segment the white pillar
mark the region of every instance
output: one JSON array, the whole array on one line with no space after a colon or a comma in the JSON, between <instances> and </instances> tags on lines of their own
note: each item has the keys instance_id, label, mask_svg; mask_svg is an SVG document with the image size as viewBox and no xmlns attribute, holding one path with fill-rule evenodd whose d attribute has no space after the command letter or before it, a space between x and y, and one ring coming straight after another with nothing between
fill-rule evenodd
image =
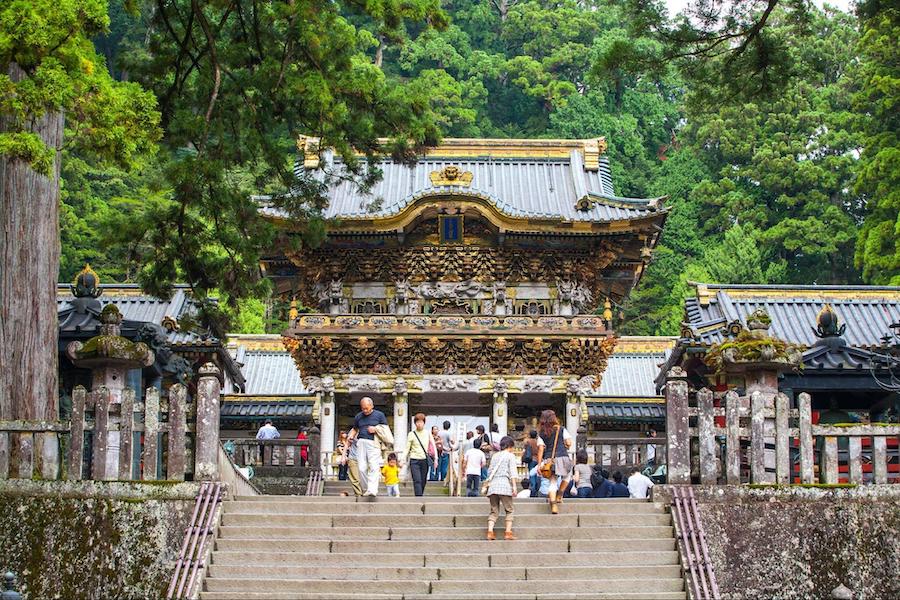
<instances>
[{"instance_id":1,"label":"white pillar","mask_svg":"<svg viewBox=\"0 0 900 600\"><path fill-rule=\"evenodd\" d=\"M492 416L492 422L498 425L500 437L508 435L508 415L507 410L508 392L507 394L508 385L502 377L495 382L494 386Z\"/></svg>"},{"instance_id":2,"label":"white pillar","mask_svg":"<svg viewBox=\"0 0 900 600\"><path fill-rule=\"evenodd\" d=\"M398 460L402 462L405 458L403 454L405 450L409 429L408 400L408 388L404 379L399 377L394 381L393 401L393 417L394 452L398 455Z\"/></svg>"},{"instance_id":3,"label":"white pillar","mask_svg":"<svg viewBox=\"0 0 900 600\"><path fill-rule=\"evenodd\" d=\"M565 426L573 441L577 439L577 433L581 418L580 411L580 395L576 394L567 394ZM572 451L576 448L573 442Z\"/></svg>"},{"instance_id":4,"label":"white pillar","mask_svg":"<svg viewBox=\"0 0 900 600\"><path fill-rule=\"evenodd\" d=\"M335 447L335 404L333 391L324 391L320 393L320 455L319 460L325 475L331 475L331 470L332 462L330 459ZM311 461L315 458L310 457ZM325 460L327 456L329 460Z\"/></svg>"}]
</instances>

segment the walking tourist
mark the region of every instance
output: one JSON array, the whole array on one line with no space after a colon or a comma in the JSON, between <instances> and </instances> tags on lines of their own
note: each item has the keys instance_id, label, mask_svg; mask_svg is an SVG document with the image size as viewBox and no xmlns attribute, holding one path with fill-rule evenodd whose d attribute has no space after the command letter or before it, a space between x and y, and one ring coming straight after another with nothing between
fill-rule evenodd
<instances>
[{"instance_id":1,"label":"walking tourist","mask_svg":"<svg viewBox=\"0 0 900 600\"><path fill-rule=\"evenodd\" d=\"M491 449L490 436L486 434L484 425L477 425L473 445L477 447L481 448L485 455L487 463L489 463L491 459L492 455ZM483 481L487 479L487 466L486 464L482 471L482 479Z\"/></svg>"},{"instance_id":2,"label":"walking tourist","mask_svg":"<svg viewBox=\"0 0 900 600\"><path fill-rule=\"evenodd\" d=\"M341 459L341 464L346 466L347 471L347 476L356 497L362 496L362 489L360 479L358 461L358 440L355 438L350 439L348 434Z\"/></svg>"},{"instance_id":3,"label":"walking tourist","mask_svg":"<svg viewBox=\"0 0 900 600\"><path fill-rule=\"evenodd\" d=\"M309 458L309 445L305 445L300 447L300 460L302 466L307 466ZM300 441L304 441L309 439L305 430L301 428L298 433L296 440Z\"/></svg>"},{"instance_id":4,"label":"walking tourist","mask_svg":"<svg viewBox=\"0 0 900 600\"><path fill-rule=\"evenodd\" d=\"M615 471L613 474L613 484L612 491L609 497L630 497L630 493L627 486L621 482L623 478L621 471Z\"/></svg>"},{"instance_id":5,"label":"walking tourist","mask_svg":"<svg viewBox=\"0 0 900 600\"><path fill-rule=\"evenodd\" d=\"M349 438L357 440L358 448L358 464L363 496L373 498L377 496L381 463L381 445L375 438L376 425L388 425L384 413L375 409L371 397L363 397L360 402L360 412L354 417L354 425L350 432Z\"/></svg>"},{"instance_id":6,"label":"walking tourist","mask_svg":"<svg viewBox=\"0 0 900 600\"><path fill-rule=\"evenodd\" d=\"M538 446L538 434L537 430L530 430L527 438L524 443L524 448L522 462L527 468L530 473L537 464ZM530 482L529 486L532 497L535 496L539 487L536 476L530 478Z\"/></svg>"},{"instance_id":7,"label":"walking tourist","mask_svg":"<svg viewBox=\"0 0 900 600\"><path fill-rule=\"evenodd\" d=\"M486 536L488 540L495 540L494 526L499 516L499 511L502 503L505 515L505 540L513 540L518 539L512 534L513 516L513 497L517 495L516 487L517 475L517 461L513 453L515 442L510 436L504 436L500 441L500 451L495 452L491 460L489 476L485 484L487 488L487 493L490 503L490 514L488 518L487 532Z\"/></svg>"},{"instance_id":8,"label":"walking tourist","mask_svg":"<svg viewBox=\"0 0 900 600\"><path fill-rule=\"evenodd\" d=\"M430 467L429 480L434 481L438 481L440 472L440 462L444 449L440 438L438 426L433 426L431 429L431 434L432 440L437 450L437 454L434 462Z\"/></svg>"},{"instance_id":9,"label":"walking tourist","mask_svg":"<svg viewBox=\"0 0 900 600\"><path fill-rule=\"evenodd\" d=\"M474 446L474 431L467 431L466 435L466 439L461 443L461 453L464 455L468 450Z\"/></svg>"},{"instance_id":10,"label":"walking tourist","mask_svg":"<svg viewBox=\"0 0 900 600\"><path fill-rule=\"evenodd\" d=\"M408 463L408 468L413 481L415 496L423 496L424 490L431 464L433 464L436 456L436 448L433 442L433 438L425 431L426 415L419 413L414 416L415 429L409 433L405 451Z\"/></svg>"},{"instance_id":11,"label":"walking tourist","mask_svg":"<svg viewBox=\"0 0 900 600\"><path fill-rule=\"evenodd\" d=\"M588 458L586 450L579 450L576 454L576 464L574 469L573 480L575 486L577 498L591 498L593 491L591 480L592 470L587 464Z\"/></svg>"},{"instance_id":12,"label":"walking tourist","mask_svg":"<svg viewBox=\"0 0 900 600\"><path fill-rule=\"evenodd\" d=\"M343 459L345 454L345 450L348 445L347 432L341 431L339 437L337 444L336 451L340 459ZM346 460L339 460L338 479L341 480L347 480L348 476L348 466Z\"/></svg>"},{"instance_id":13,"label":"walking tourist","mask_svg":"<svg viewBox=\"0 0 900 600\"><path fill-rule=\"evenodd\" d=\"M500 451L500 444L502 437L499 431L499 425L495 422L491 427L490 440L492 448L492 451Z\"/></svg>"},{"instance_id":14,"label":"walking tourist","mask_svg":"<svg viewBox=\"0 0 900 600\"><path fill-rule=\"evenodd\" d=\"M635 498L646 499L648 496L648 490L654 486L653 482L650 478L643 474L639 468L635 468L631 476L629 477L627 486L629 491L630 497Z\"/></svg>"},{"instance_id":15,"label":"walking tourist","mask_svg":"<svg viewBox=\"0 0 900 600\"><path fill-rule=\"evenodd\" d=\"M391 452L387 458L387 464L383 466L381 470L387 490L388 496L395 497L400 497L399 472L398 459L396 453Z\"/></svg>"},{"instance_id":16,"label":"walking tourist","mask_svg":"<svg viewBox=\"0 0 900 600\"><path fill-rule=\"evenodd\" d=\"M256 435L256 440L271 440L280 438L280 433L273 423L271 419L267 419L262 427L260 427Z\"/></svg>"},{"instance_id":17,"label":"walking tourist","mask_svg":"<svg viewBox=\"0 0 900 600\"><path fill-rule=\"evenodd\" d=\"M466 488L468 497L477 497L481 488L482 476L482 470L486 464L486 456L480 447L473 447L465 452L463 459L463 471L466 477Z\"/></svg>"},{"instance_id":18,"label":"walking tourist","mask_svg":"<svg viewBox=\"0 0 900 600\"><path fill-rule=\"evenodd\" d=\"M450 431L451 427L450 421L445 420L442 424L442 429L439 434L443 451L439 461L438 477L441 482L446 479L449 466L450 455L451 451L455 450L456 443L453 439Z\"/></svg>"},{"instance_id":19,"label":"walking tourist","mask_svg":"<svg viewBox=\"0 0 900 600\"><path fill-rule=\"evenodd\" d=\"M558 507L562 500L562 496L567 488L573 465L567 450L572 446L572 438L566 429L561 426L554 411L549 409L542 412L539 424L538 455L538 467L541 471L543 476L550 480L548 496L552 514L558 514Z\"/></svg>"}]
</instances>

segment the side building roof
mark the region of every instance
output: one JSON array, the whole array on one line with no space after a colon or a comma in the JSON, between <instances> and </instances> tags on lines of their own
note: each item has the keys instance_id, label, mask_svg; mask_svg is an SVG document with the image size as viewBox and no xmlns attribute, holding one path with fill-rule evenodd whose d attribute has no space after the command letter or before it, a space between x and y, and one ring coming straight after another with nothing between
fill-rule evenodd
<instances>
[{"instance_id":1,"label":"side building roof","mask_svg":"<svg viewBox=\"0 0 900 600\"><path fill-rule=\"evenodd\" d=\"M850 286L732 285L691 282L696 294L685 301L685 317L677 344L656 378L657 387L662 387L668 369L679 363L686 352L705 352L709 347L735 335L747 325L747 317L756 309L764 309L771 319L770 334L784 341L809 348L803 355L806 368L822 369L829 368L840 369L855 368L865 362L870 350L877 349L882 343L881 338L890 332L890 325L900 321L900 287L876 286ZM827 305L831 306L838 318L846 327L839 343L824 347L816 333L817 315Z\"/></svg>"}]
</instances>

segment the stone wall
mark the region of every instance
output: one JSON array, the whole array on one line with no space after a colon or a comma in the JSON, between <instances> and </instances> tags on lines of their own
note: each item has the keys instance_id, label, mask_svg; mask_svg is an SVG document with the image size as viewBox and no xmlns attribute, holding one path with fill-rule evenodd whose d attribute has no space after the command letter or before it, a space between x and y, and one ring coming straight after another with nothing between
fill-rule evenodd
<instances>
[{"instance_id":1,"label":"stone wall","mask_svg":"<svg viewBox=\"0 0 900 600\"><path fill-rule=\"evenodd\" d=\"M145 599L163 597L187 526L190 520L199 484L167 482L138 483L0 480L0 569L15 571L19 577L20 589L28 600L57 598L68 599Z\"/></svg>"},{"instance_id":2,"label":"stone wall","mask_svg":"<svg viewBox=\"0 0 900 600\"><path fill-rule=\"evenodd\" d=\"M720 590L724 599L765 598L793 599L808 598L829 598L833 589L842 584L853 591L853 599L900 598L900 496L900 485L870 485L853 488L810 488L798 486L694 486L701 518ZM654 502L669 502L671 491L665 485L654 488Z\"/></svg>"}]
</instances>

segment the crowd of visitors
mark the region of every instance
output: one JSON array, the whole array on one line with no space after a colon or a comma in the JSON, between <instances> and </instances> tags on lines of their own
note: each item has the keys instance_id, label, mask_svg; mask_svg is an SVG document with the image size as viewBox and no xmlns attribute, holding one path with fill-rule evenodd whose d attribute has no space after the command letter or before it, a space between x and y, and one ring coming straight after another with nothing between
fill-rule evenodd
<instances>
[{"instance_id":1,"label":"crowd of visitors","mask_svg":"<svg viewBox=\"0 0 900 600\"><path fill-rule=\"evenodd\" d=\"M574 440L551 409L542 411L537 430L529 431L522 445L521 462L528 470L528 476L520 480L518 473L519 460L513 453L515 442L511 436L501 436L495 424L489 432L480 424L459 443L451 434L451 424L448 420L426 431L426 415L419 413L414 416L414 429L408 433L402 456L388 450L394 446L385 443L385 436L390 436L385 415L374 408L372 399L362 398L352 429L340 433L337 448L340 457L338 478L350 481L355 495L369 498L377 496L380 482L384 482L389 496L400 496L400 483L405 480L412 480L414 495L423 496L428 480L446 481L450 465L450 453L459 449L460 474L465 478L466 497L488 496L491 504L490 536L502 506L506 517L506 532L512 531L513 498L546 498L552 514L558 514L560 506L565 498L647 498L654 482L638 468L626 474L616 471L611 474L599 465L589 466L587 451L579 450L572 462L571 451ZM268 423L259 430L258 439L278 439L277 430Z\"/></svg>"}]
</instances>

